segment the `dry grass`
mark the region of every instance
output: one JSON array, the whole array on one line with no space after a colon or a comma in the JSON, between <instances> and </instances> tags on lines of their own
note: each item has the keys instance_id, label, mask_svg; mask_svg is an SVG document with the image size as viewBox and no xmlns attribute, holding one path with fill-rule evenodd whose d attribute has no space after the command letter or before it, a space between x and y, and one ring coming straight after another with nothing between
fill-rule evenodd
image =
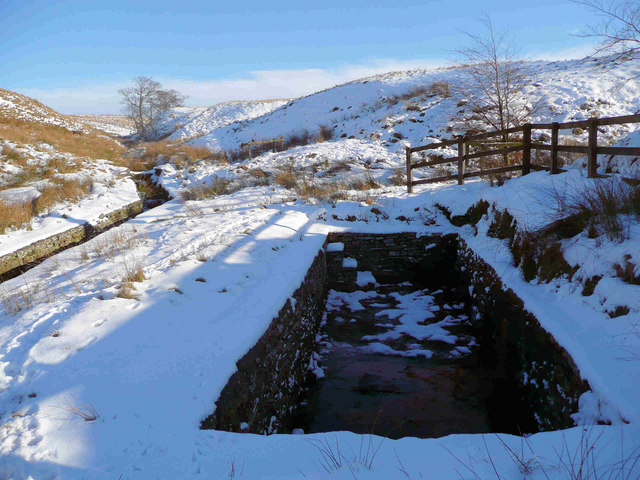
<instances>
[{"instance_id":1,"label":"dry grass","mask_svg":"<svg viewBox=\"0 0 640 480\"><path fill-rule=\"evenodd\" d=\"M52 303L58 300L60 296L64 296L65 294L62 288L57 289L51 288L47 282L38 282L25 279L23 286L11 290L7 290L0 287L0 301L6 313L10 315L16 315L21 311L29 308L38 303Z\"/></svg>"},{"instance_id":2,"label":"dry grass","mask_svg":"<svg viewBox=\"0 0 640 480\"><path fill-rule=\"evenodd\" d=\"M82 167L81 161L77 159L71 160L59 157L55 157L47 161L44 172L44 176L51 176L57 173L62 174L74 173L79 171Z\"/></svg>"},{"instance_id":3,"label":"dry grass","mask_svg":"<svg viewBox=\"0 0 640 480\"><path fill-rule=\"evenodd\" d=\"M0 138L20 144L32 144L45 143L51 145L59 151L69 153L75 156L109 160L122 164L125 148L108 136L94 132L73 132L64 127L42 123L12 118L3 118L0 127Z\"/></svg>"},{"instance_id":4,"label":"dry grass","mask_svg":"<svg viewBox=\"0 0 640 480\"><path fill-rule=\"evenodd\" d=\"M268 173L263 170L264 169L258 168L254 168L247 171L247 173L253 180L255 184L263 184L265 185L269 183L268 179L269 177Z\"/></svg>"},{"instance_id":5,"label":"dry grass","mask_svg":"<svg viewBox=\"0 0 640 480\"><path fill-rule=\"evenodd\" d=\"M33 216L33 209L30 203L19 204L7 203L0 200L0 234L3 234L8 229L12 227L18 227L28 223Z\"/></svg>"},{"instance_id":6,"label":"dry grass","mask_svg":"<svg viewBox=\"0 0 640 480\"><path fill-rule=\"evenodd\" d=\"M350 181L346 183L346 188L352 190L356 190L361 191L373 189L380 188L380 185L369 172L362 178L357 178Z\"/></svg>"},{"instance_id":7,"label":"dry grass","mask_svg":"<svg viewBox=\"0 0 640 480\"><path fill-rule=\"evenodd\" d=\"M179 144L161 141L140 144L141 148L137 155L130 159L127 166L134 171L147 171L159 164L171 161L178 168L182 168L198 161L209 159L214 159L220 162L228 162L224 153L215 154L205 148L192 146L185 144Z\"/></svg>"},{"instance_id":8,"label":"dry grass","mask_svg":"<svg viewBox=\"0 0 640 480\"><path fill-rule=\"evenodd\" d=\"M142 281L146 280L146 276L144 272L143 267L138 262L130 263L125 262L125 273L122 279L124 283L142 282Z\"/></svg>"},{"instance_id":9,"label":"dry grass","mask_svg":"<svg viewBox=\"0 0 640 480\"><path fill-rule=\"evenodd\" d=\"M273 179L275 183L287 189L293 189L297 188L300 175L300 172L297 171L294 162L290 162L279 167L277 172L274 175Z\"/></svg>"},{"instance_id":10,"label":"dry grass","mask_svg":"<svg viewBox=\"0 0 640 480\"><path fill-rule=\"evenodd\" d=\"M274 176L274 182L279 185L287 189L295 189L298 185L298 177L294 171L279 170L281 171L276 172Z\"/></svg>"},{"instance_id":11,"label":"dry grass","mask_svg":"<svg viewBox=\"0 0 640 480\"><path fill-rule=\"evenodd\" d=\"M409 100L409 99L421 96L427 94L427 88L423 85L419 85L412 88L407 92L403 94L394 95L387 98L387 102L391 105L395 105L402 101Z\"/></svg>"},{"instance_id":12,"label":"dry grass","mask_svg":"<svg viewBox=\"0 0 640 480\"><path fill-rule=\"evenodd\" d=\"M93 405L89 404L85 404L77 406L67 401L61 408L69 414L69 419L73 418L77 418L81 419L86 422L95 421L99 416L98 412Z\"/></svg>"},{"instance_id":13,"label":"dry grass","mask_svg":"<svg viewBox=\"0 0 640 480\"><path fill-rule=\"evenodd\" d=\"M136 288L132 283L126 282L119 287L115 297L121 298L138 300L139 296L136 293Z\"/></svg>"},{"instance_id":14,"label":"dry grass","mask_svg":"<svg viewBox=\"0 0 640 480\"><path fill-rule=\"evenodd\" d=\"M393 172L388 179L389 184L396 186L405 186L407 181L406 178L406 173L405 169L401 168L395 168Z\"/></svg>"},{"instance_id":15,"label":"dry grass","mask_svg":"<svg viewBox=\"0 0 640 480\"><path fill-rule=\"evenodd\" d=\"M591 238L595 238L602 235L613 241L621 241L628 237L628 230L625 225L623 216L634 215L640 219L640 187L630 185L613 177L608 179L599 179L576 190L571 194L553 189L548 189L545 193L553 200L555 210L554 217L561 219L552 226L563 236L573 236L585 230Z\"/></svg>"},{"instance_id":16,"label":"dry grass","mask_svg":"<svg viewBox=\"0 0 640 480\"><path fill-rule=\"evenodd\" d=\"M319 143L330 140L333 138L333 129L327 125L323 125L325 124L319 126L319 130L315 138L314 139L316 143Z\"/></svg>"},{"instance_id":17,"label":"dry grass","mask_svg":"<svg viewBox=\"0 0 640 480\"><path fill-rule=\"evenodd\" d=\"M201 200L227 194L233 193L234 190L231 185L231 181L220 177L215 177L213 183L209 184L198 184L190 186L180 193L181 200L184 202L189 201Z\"/></svg>"},{"instance_id":18,"label":"dry grass","mask_svg":"<svg viewBox=\"0 0 640 480\"><path fill-rule=\"evenodd\" d=\"M93 247L93 253L98 257L107 260L113 259L118 255L125 254L147 240L146 235L140 233L134 228L125 226L113 229L101 235L94 240Z\"/></svg>"},{"instance_id":19,"label":"dry grass","mask_svg":"<svg viewBox=\"0 0 640 480\"><path fill-rule=\"evenodd\" d=\"M296 191L301 198L308 201L310 200L314 200L322 202L329 202L333 203L342 200L346 200L348 197L341 184L336 182L320 184L303 179L296 188Z\"/></svg>"},{"instance_id":20,"label":"dry grass","mask_svg":"<svg viewBox=\"0 0 640 480\"><path fill-rule=\"evenodd\" d=\"M11 203L0 200L0 235L8 229L12 227L18 228L28 223L36 215L46 212L54 205L64 201L75 202L90 192L92 187L92 180L82 180L53 178L48 186L40 189L40 196L30 201L22 203Z\"/></svg>"},{"instance_id":21,"label":"dry grass","mask_svg":"<svg viewBox=\"0 0 640 480\"><path fill-rule=\"evenodd\" d=\"M26 159L19 152L12 148L7 145L2 145L0 152L3 156L5 156L7 160L14 164L23 165L26 163Z\"/></svg>"},{"instance_id":22,"label":"dry grass","mask_svg":"<svg viewBox=\"0 0 640 480\"><path fill-rule=\"evenodd\" d=\"M451 84L445 81L438 81L430 84L426 92L431 95L438 95L448 99L451 95Z\"/></svg>"}]
</instances>

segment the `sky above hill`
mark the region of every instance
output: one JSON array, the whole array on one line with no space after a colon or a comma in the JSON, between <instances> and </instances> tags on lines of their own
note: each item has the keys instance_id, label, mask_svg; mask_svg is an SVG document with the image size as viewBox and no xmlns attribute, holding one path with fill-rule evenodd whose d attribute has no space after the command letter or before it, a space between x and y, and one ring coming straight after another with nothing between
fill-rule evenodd
<instances>
[{"instance_id":1,"label":"sky above hill","mask_svg":"<svg viewBox=\"0 0 640 480\"><path fill-rule=\"evenodd\" d=\"M483 33L482 15L489 15L497 31L509 31L514 43L525 57L551 59L577 58L589 54L592 40L575 36L585 25L599 20L591 12L569 0L540 0L526 3L509 0L433 0L365 1L327 0L317 3L295 1L130 1L0 0L0 87L29 95L64 113L118 113L120 109L117 90L129 84L136 75L148 75L188 95L187 105L211 105L225 100L295 97L368 75L402 69L449 66L456 50L469 44L467 33Z\"/></svg>"}]
</instances>

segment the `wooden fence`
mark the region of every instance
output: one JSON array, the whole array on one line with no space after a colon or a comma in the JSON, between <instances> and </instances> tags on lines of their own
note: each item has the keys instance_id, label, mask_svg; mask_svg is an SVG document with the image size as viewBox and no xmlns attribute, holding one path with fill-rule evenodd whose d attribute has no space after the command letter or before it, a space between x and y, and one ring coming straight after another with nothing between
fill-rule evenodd
<instances>
[{"instance_id":1,"label":"wooden fence","mask_svg":"<svg viewBox=\"0 0 640 480\"><path fill-rule=\"evenodd\" d=\"M258 141L254 141L241 144L240 148L242 152L248 151L249 159L251 159L253 154L254 148L260 153L270 150L276 151L277 149L284 150L284 145L285 141L283 136L278 138Z\"/></svg>"},{"instance_id":2,"label":"wooden fence","mask_svg":"<svg viewBox=\"0 0 640 480\"><path fill-rule=\"evenodd\" d=\"M587 154L588 178L597 177L597 154L640 156L640 148L626 147L612 147L598 146L598 126L640 123L640 114L623 116L604 118L592 118L587 120L562 123L528 124L517 127L458 138L451 140L414 147L406 147L407 190L411 193L415 185L454 180L461 186L465 178L517 171L521 171L524 176L532 170L546 170L553 174L559 173L558 152ZM522 152L522 163L483 170L467 171L469 160L498 155L507 155L516 152ZM454 174L413 181L413 169L445 164L457 162L458 172ZM560 145L558 141L559 130L574 129L576 128L588 129L588 145L584 146ZM424 160L412 164L412 154L418 152L446 147L457 145L458 156L433 160ZM531 165L531 150L550 152L549 166ZM550 144L532 142L532 130L551 130ZM486 142L486 140L496 137L504 138L514 133L522 133L522 140L515 142ZM470 147L483 147L500 145L501 148L470 153Z\"/></svg>"}]
</instances>

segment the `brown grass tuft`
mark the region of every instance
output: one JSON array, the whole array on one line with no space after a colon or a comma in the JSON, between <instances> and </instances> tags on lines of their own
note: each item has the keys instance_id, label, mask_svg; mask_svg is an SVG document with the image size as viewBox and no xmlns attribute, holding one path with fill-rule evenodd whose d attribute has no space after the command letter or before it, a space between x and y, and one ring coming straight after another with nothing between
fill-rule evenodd
<instances>
[{"instance_id":1,"label":"brown grass tuft","mask_svg":"<svg viewBox=\"0 0 640 480\"><path fill-rule=\"evenodd\" d=\"M132 171L146 171L151 169L157 165L171 161L178 168L183 168L195 162L207 159L213 159L223 163L227 162L226 156L223 152L213 153L205 148L182 144L172 143L164 141L155 141L141 144L142 149L133 157L129 159L128 166Z\"/></svg>"},{"instance_id":2,"label":"brown grass tuft","mask_svg":"<svg viewBox=\"0 0 640 480\"><path fill-rule=\"evenodd\" d=\"M32 144L45 143L51 145L59 151L69 153L75 156L110 160L120 164L123 160L124 147L105 134L100 134L96 132L73 132L64 127L14 118L2 118L0 125L0 138L21 144Z\"/></svg>"}]
</instances>

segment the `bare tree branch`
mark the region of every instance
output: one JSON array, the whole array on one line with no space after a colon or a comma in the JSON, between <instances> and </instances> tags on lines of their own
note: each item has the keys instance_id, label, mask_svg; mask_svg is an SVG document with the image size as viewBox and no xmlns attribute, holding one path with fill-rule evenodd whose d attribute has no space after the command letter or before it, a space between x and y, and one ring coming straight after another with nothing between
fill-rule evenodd
<instances>
[{"instance_id":1,"label":"bare tree branch","mask_svg":"<svg viewBox=\"0 0 640 480\"><path fill-rule=\"evenodd\" d=\"M602 18L601 22L587 27L579 36L598 39L600 43L595 49L595 55L613 55L613 61L628 61L640 58L640 4L636 1L610 1L606 2L599 0L572 0L577 4L588 8Z\"/></svg>"}]
</instances>

